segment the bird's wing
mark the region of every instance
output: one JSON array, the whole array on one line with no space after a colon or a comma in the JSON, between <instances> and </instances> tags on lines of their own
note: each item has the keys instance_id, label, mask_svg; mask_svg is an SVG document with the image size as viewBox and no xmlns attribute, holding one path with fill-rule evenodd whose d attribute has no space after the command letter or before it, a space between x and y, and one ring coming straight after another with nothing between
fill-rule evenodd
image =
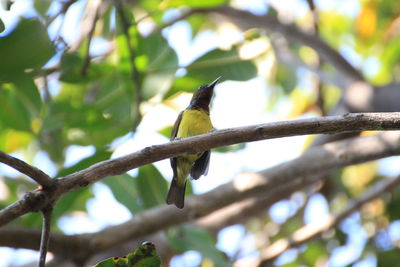
<instances>
[{"instance_id":1,"label":"bird's wing","mask_svg":"<svg viewBox=\"0 0 400 267\"><path fill-rule=\"evenodd\" d=\"M174 140L176 137L180 123L182 119L183 113L185 111L181 111L178 116L176 121L175 122L173 127L171 133L170 141Z\"/></svg>"},{"instance_id":2,"label":"bird's wing","mask_svg":"<svg viewBox=\"0 0 400 267\"><path fill-rule=\"evenodd\" d=\"M211 153L209 149L202 154L200 158L195 161L191 169L190 174L192 178L196 180L202 175L207 175L208 171L209 164L210 160L210 155Z\"/></svg>"},{"instance_id":3,"label":"bird's wing","mask_svg":"<svg viewBox=\"0 0 400 267\"><path fill-rule=\"evenodd\" d=\"M176 120L171 132L171 136L170 139L171 141L175 139L177 134L180 123L182 118L183 112L182 110L178 116L177 120ZM177 162L176 164L177 159L174 157L175 158L170 158L170 163L173 170L173 177L176 178L177 176Z\"/></svg>"}]
</instances>

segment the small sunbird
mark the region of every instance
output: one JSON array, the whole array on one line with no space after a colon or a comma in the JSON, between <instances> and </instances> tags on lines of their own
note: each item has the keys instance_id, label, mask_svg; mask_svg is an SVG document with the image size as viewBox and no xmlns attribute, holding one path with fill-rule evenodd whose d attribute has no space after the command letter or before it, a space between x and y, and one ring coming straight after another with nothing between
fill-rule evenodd
<instances>
[{"instance_id":1,"label":"small sunbird","mask_svg":"<svg viewBox=\"0 0 400 267\"><path fill-rule=\"evenodd\" d=\"M219 77L209 84L201 85L193 94L192 98L188 107L180 113L173 127L170 140L180 139L207 133L214 128L210 119L209 105L212 97L215 86L222 77ZM166 202L168 204L175 204L175 206L181 209L184 207L184 203L185 191L187 179L190 173L191 178L196 180L202 175L207 175L210 158L210 149L202 153L192 154L186 154L176 157L170 159L171 166L173 170L173 177L167 197Z\"/></svg>"}]
</instances>

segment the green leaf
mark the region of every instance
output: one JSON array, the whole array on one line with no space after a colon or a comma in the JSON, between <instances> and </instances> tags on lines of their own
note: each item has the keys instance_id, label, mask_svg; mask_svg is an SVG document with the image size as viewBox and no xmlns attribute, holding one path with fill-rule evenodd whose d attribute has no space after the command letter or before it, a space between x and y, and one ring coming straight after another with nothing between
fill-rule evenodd
<instances>
[{"instance_id":1,"label":"green leaf","mask_svg":"<svg viewBox=\"0 0 400 267\"><path fill-rule=\"evenodd\" d=\"M44 18L50 6L53 2L54 1L48 0L35 0L34 3L34 7L37 12Z\"/></svg>"},{"instance_id":2,"label":"green leaf","mask_svg":"<svg viewBox=\"0 0 400 267\"><path fill-rule=\"evenodd\" d=\"M159 130L158 133L159 133L169 139L171 135L172 129L172 125L165 127L164 128Z\"/></svg>"},{"instance_id":3,"label":"green leaf","mask_svg":"<svg viewBox=\"0 0 400 267\"><path fill-rule=\"evenodd\" d=\"M118 123L121 127L126 124L128 129L131 124L131 112L132 98L129 91L128 91L131 87L132 81L129 76L116 72L111 74L113 75L105 76L101 81L101 87L97 93L96 101L94 104L98 109L103 111L104 114L107 114L109 120L111 120L116 124ZM114 82L118 80L118 83Z\"/></svg>"},{"instance_id":4,"label":"green leaf","mask_svg":"<svg viewBox=\"0 0 400 267\"><path fill-rule=\"evenodd\" d=\"M122 257L115 257L109 258L105 260L100 262L93 267L130 267L128 264L128 260L126 256Z\"/></svg>"},{"instance_id":5,"label":"green leaf","mask_svg":"<svg viewBox=\"0 0 400 267\"><path fill-rule=\"evenodd\" d=\"M56 134L57 132L63 137L62 141L67 145L71 144L86 145L95 145L98 147L107 145L116 138L125 134L129 131L130 122L126 118L124 122L119 122L115 116L106 116L105 112L91 103L82 103L84 97L78 96L81 92L79 87L71 86L71 99L68 101L69 96L62 100L57 100L52 102L47 115L44 119L42 128L44 139L49 132Z\"/></svg>"},{"instance_id":6,"label":"green leaf","mask_svg":"<svg viewBox=\"0 0 400 267\"><path fill-rule=\"evenodd\" d=\"M174 95L181 92L194 92L199 86L208 82L209 82L213 81L209 79L200 79L192 77L187 76L175 79L172 85L168 91L164 95L164 99L165 99Z\"/></svg>"},{"instance_id":7,"label":"green leaf","mask_svg":"<svg viewBox=\"0 0 400 267\"><path fill-rule=\"evenodd\" d=\"M7 126L16 130L31 131L31 121L39 116L40 109L42 104L40 95L38 89L35 84L32 77L28 74L22 73L8 76L11 83L0 85L0 104L2 108L0 110L0 126L3 122Z\"/></svg>"},{"instance_id":8,"label":"green leaf","mask_svg":"<svg viewBox=\"0 0 400 267\"><path fill-rule=\"evenodd\" d=\"M64 82L73 83L87 82L89 80L87 76L83 76L81 72L84 64L84 61L82 57L77 53L64 53L61 58L60 64L61 74L59 80Z\"/></svg>"},{"instance_id":9,"label":"green leaf","mask_svg":"<svg viewBox=\"0 0 400 267\"><path fill-rule=\"evenodd\" d=\"M302 253L302 258L306 261L309 266L315 266L317 261L321 258L324 257L328 257L327 252L324 244L318 241L311 241L309 242L308 242L306 246L307 246L306 250Z\"/></svg>"},{"instance_id":10,"label":"green leaf","mask_svg":"<svg viewBox=\"0 0 400 267\"><path fill-rule=\"evenodd\" d=\"M183 77L176 79L169 90L164 94L164 98L167 98L179 92L192 92L197 89L200 85L211 82L221 75L223 80L231 80L244 81L255 77L257 73L256 67L252 61L241 59L238 54L237 48L233 48L227 51L218 49L211 51L199 58L187 67L187 74Z\"/></svg>"},{"instance_id":11,"label":"green leaf","mask_svg":"<svg viewBox=\"0 0 400 267\"><path fill-rule=\"evenodd\" d=\"M4 31L5 30L5 26L3 21L0 17L0 33Z\"/></svg>"},{"instance_id":12,"label":"green leaf","mask_svg":"<svg viewBox=\"0 0 400 267\"><path fill-rule=\"evenodd\" d=\"M187 18L186 21L190 24L191 28L191 34L192 40L202 29L206 29L210 28L216 24L211 20L208 19L207 15L200 13L195 13Z\"/></svg>"},{"instance_id":13,"label":"green leaf","mask_svg":"<svg viewBox=\"0 0 400 267\"><path fill-rule=\"evenodd\" d=\"M31 121L31 115L29 111L19 96L18 91L13 84L9 84L9 86L0 86L0 125L3 125L3 127L8 127L17 130L31 132L31 127L30 123Z\"/></svg>"},{"instance_id":14,"label":"green leaf","mask_svg":"<svg viewBox=\"0 0 400 267\"><path fill-rule=\"evenodd\" d=\"M276 83L279 84L286 94L290 93L295 87L297 83L297 80L295 71L291 68L282 64L278 64L277 66L277 70L275 78L276 79Z\"/></svg>"},{"instance_id":15,"label":"green leaf","mask_svg":"<svg viewBox=\"0 0 400 267\"><path fill-rule=\"evenodd\" d=\"M103 16L99 18L101 22L100 24L95 26L97 27L101 27L101 36L108 39L109 38L113 38L113 33L112 24L114 12L115 10L113 5L109 5L109 6L106 11L105 11Z\"/></svg>"},{"instance_id":16,"label":"green leaf","mask_svg":"<svg viewBox=\"0 0 400 267\"><path fill-rule=\"evenodd\" d=\"M143 202L145 208L153 207L165 203L165 199L167 194L167 183L161 174L154 165L150 164L139 168L139 172L138 176L135 180L135 184L140 195L140 197Z\"/></svg>"},{"instance_id":17,"label":"green leaf","mask_svg":"<svg viewBox=\"0 0 400 267\"><path fill-rule=\"evenodd\" d=\"M95 265L94 267L160 267L161 263L160 259L157 253L155 245L150 242L145 242L140 246L133 252L125 256L121 257L117 257L109 258Z\"/></svg>"},{"instance_id":18,"label":"green leaf","mask_svg":"<svg viewBox=\"0 0 400 267\"><path fill-rule=\"evenodd\" d=\"M146 74L143 81L142 90L144 99L148 99L160 92L167 90L170 86L173 80L176 71L178 67L178 58L174 50L168 45L167 41L158 34L154 34L144 39L139 39L138 61L142 61L142 69ZM138 66L141 65L137 63Z\"/></svg>"},{"instance_id":19,"label":"green leaf","mask_svg":"<svg viewBox=\"0 0 400 267\"><path fill-rule=\"evenodd\" d=\"M139 195L138 189L134 181L134 178L127 174L105 178L101 181L105 184L110 188L113 194L117 201L124 205L133 215L143 210L143 204L139 203L140 197L140 193Z\"/></svg>"},{"instance_id":20,"label":"green leaf","mask_svg":"<svg viewBox=\"0 0 400 267\"><path fill-rule=\"evenodd\" d=\"M89 187L84 188L70 192L59 199L56 204L53 210L52 217L53 223L56 224L58 218L70 212L75 211L86 211L86 204L88 200L94 197Z\"/></svg>"},{"instance_id":21,"label":"green leaf","mask_svg":"<svg viewBox=\"0 0 400 267\"><path fill-rule=\"evenodd\" d=\"M27 69L38 68L47 62L53 55L55 51L53 46L47 34L46 28L37 20L33 19L22 19L13 32L4 37L0 38L0 56L1 60L0 65L0 81L8 81L9 77L16 73L21 72Z\"/></svg>"},{"instance_id":22,"label":"green leaf","mask_svg":"<svg viewBox=\"0 0 400 267\"><path fill-rule=\"evenodd\" d=\"M139 5L143 8L148 11L155 12L159 9L160 3L162 1L158 0L142 0L144 1L139 1L138 4Z\"/></svg>"},{"instance_id":23,"label":"green leaf","mask_svg":"<svg viewBox=\"0 0 400 267\"><path fill-rule=\"evenodd\" d=\"M400 200L400 188L396 188L393 192L389 203L388 203L386 208L385 211L387 215L391 222L392 221L398 220L400 219L400 215L398 211L399 210Z\"/></svg>"},{"instance_id":24,"label":"green leaf","mask_svg":"<svg viewBox=\"0 0 400 267\"><path fill-rule=\"evenodd\" d=\"M35 228L37 229L41 227L42 223L42 217L40 213L29 213L18 219L17 221L13 222L16 225L29 228Z\"/></svg>"},{"instance_id":25,"label":"green leaf","mask_svg":"<svg viewBox=\"0 0 400 267\"><path fill-rule=\"evenodd\" d=\"M198 59L188 66L186 68L188 72L186 76L192 77L203 80L212 81L219 76L222 76L222 79L227 80L245 81L255 77L257 73L256 66L249 60L245 60L240 58L236 47L234 47L230 50L224 50L216 49L207 53Z\"/></svg>"},{"instance_id":26,"label":"green leaf","mask_svg":"<svg viewBox=\"0 0 400 267\"><path fill-rule=\"evenodd\" d=\"M31 118L38 117L42 102L41 97L39 93L39 90L34 82L33 77L27 74L22 74L15 77L12 81L16 88L16 94L19 99L23 104L30 114Z\"/></svg>"},{"instance_id":27,"label":"green leaf","mask_svg":"<svg viewBox=\"0 0 400 267\"><path fill-rule=\"evenodd\" d=\"M215 247L215 241L209 232L204 229L192 226L186 225L180 227L171 229L168 233L168 238L171 245L176 251L181 252L192 250L198 251L202 254L204 258L209 258L214 262L214 266L231 266L225 255Z\"/></svg>"},{"instance_id":28,"label":"green leaf","mask_svg":"<svg viewBox=\"0 0 400 267\"><path fill-rule=\"evenodd\" d=\"M0 183L1 185L6 187L7 189L7 198L0 199L0 203L1 209L9 205L18 200L19 200L18 191L20 190L21 182L20 184L21 179L10 178L3 175L2 176L1 180L0 178Z\"/></svg>"},{"instance_id":29,"label":"green leaf","mask_svg":"<svg viewBox=\"0 0 400 267\"><path fill-rule=\"evenodd\" d=\"M153 34L145 38L139 39L138 48L138 56L143 55L147 57L147 72L154 72L162 70L166 70L175 72L177 68L178 63L178 59L176 54L174 50L169 46L167 41L159 34Z\"/></svg>"},{"instance_id":30,"label":"green leaf","mask_svg":"<svg viewBox=\"0 0 400 267\"><path fill-rule=\"evenodd\" d=\"M162 264L161 263L160 259L157 253L155 245L150 242L145 242L140 246L132 253L128 254L128 258L130 266L135 267L158 267Z\"/></svg>"},{"instance_id":31,"label":"green leaf","mask_svg":"<svg viewBox=\"0 0 400 267\"><path fill-rule=\"evenodd\" d=\"M384 267L390 267L394 266L394 263L399 262L400 262L400 255L398 249L394 249L390 250L384 251L379 251L377 254L377 265L375 266Z\"/></svg>"}]
</instances>

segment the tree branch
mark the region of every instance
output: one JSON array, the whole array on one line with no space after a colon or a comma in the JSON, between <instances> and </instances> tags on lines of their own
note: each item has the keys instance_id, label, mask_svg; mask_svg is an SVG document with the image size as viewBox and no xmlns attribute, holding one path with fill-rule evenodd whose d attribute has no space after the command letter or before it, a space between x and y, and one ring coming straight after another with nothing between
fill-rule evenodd
<instances>
[{"instance_id":1,"label":"tree branch","mask_svg":"<svg viewBox=\"0 0 400 267\"><path fill-rule=\"evenodd\" d=\"M71 52L76 52L80 49L81 45L84 40L90 33L93 29L91 28L95 26L93 23L97 22L96 15L98 19L102 16L107 9L108 5L109 5L109 1L99 0L95 0L97 1L87 1L87 6L86 4L84 16L82 21L80 29L79 38L73 43L69 45L68 45L70 53Z\"/></svg>"},{"instance_id":2,"label":"tree branch","mask_svg":"<svg viewBox=\"0 0 400 267\"><path fill-rule=\"evenodd\" d=\"M179 16L156 28L152 31L152 34L161 32L164 29L168 27L173 25L174 24L187 18L199 11L200 10L190 10L186 11ZM202 10L199 12L203 12L203 10Z\"/></svg>"},{"instance_id":3,"label":"tree branch","mask_svg":"<svg viewBox=\"0 0 400 267\"><path fill-rule=\"evenodd\" d=\"M46 256L47 254L50 236L51 222L52 213L53 207L54 206L50 205L48 207L42 210L43 220L42 230L41 237L40 248L39 267L45 267Z\"/></svg>"},{"instance_id":4,"label":"tree branch","mask_svg":"<svg viewBox=\"0 0 400 267\"><path fill-rule=\"evenodd\" d=\"M234 128L215 131L210 133L174 141L165 144L148 147L126 156L97 163L88 168L54 180L54 188L45 191L44 197L37 190L29 193L23 199L0 211L0 226L4 225L27 212L44 208L51 202L56 200L63 195L71 191L87 186L100 180L108 176L119 175L138 167L154 162L180 155L184 153L198 153L216 147L275 138L299 135L328 133L331 134L342 132L347 132L367 130L395 130L400 129L400 113L367 113L365 114L348 114L346 115L278 122Z\"/></svg>"},{"instance_id":5,"label":"tree branch","mask_svg":"<svg viewBox=\"0 0 400 267\"><path fill-rule=\"evenodd\" d=\"M52 16L46 19L45 23L47 28L58 16L62 15L65 15L70 7L72 7L70 6L76 2L76 0L71 0L63 2L61 9L55 14Z\"/></svg>"},{"instance_id":6,"label":"tree branch","mask_svg":"<svg viewBox=\"0 0 400 267\"><path fill-rule=\"evenodd\" d=\"M1 162L15 169L31 178L35 181L40 185L44 187L50 187L53 185L53 181L47 174L33 166L32 166L21 160L11 156L1 151L0 152L0 162Z\"/></svg>"},{"instance_id":7,"label":"tree branch","mask_svg":"<svg viewBox=\"0 0 400 267\"><path fill-rule=\"evenodd\" d=\"M218 187L202 195L188 197L184 210L179 210L171 206L160 206L142 212L126 223L104 229L91 237L91 241L98 251L133 238L138 238L171 226L199 218L230 204L256 195L267 195L276 192L282 192L287 184L306 184L309 179L315 180L323 174L342 167L388 156L400 154L400 133L388 133L329 144L316 148L312 148L300 157L292 161L278 165L262 172L252 179L236 179L232 182Z\"/></svg>"},{"instance_id":8,"label":"tree branch","mask_svg":"<svg viewBox=\"0 0 400 267\"><path fill-rule=\"evenodd\" d=\"M268 204L285 197L290 193L321 179L325 173L350 165L394 155L400 155L400 132L389 132L372 136L355 138L312 148L298 158L263 171L253 176L239 177L232 182L221 186L202 195L188 197L184 210L179 210L171 206L160 206L141 212L128 222L116 226L112 226L96 233L61 237L56 233L51 237L50 246L50 251L73 258L83 258L95 252L98 253L110 248L117 244L142 237L181 223L191 221L209 214L235 202L251 197L264 198ZM4 228L4 232L0 230L0 234L4 240L6 236ZM207 226L207 219L199 225ZM65 250L65 244L74 244L67 246L71 249ZM16 238L9 236L15 243ZM4 241L0 240L0 245L4 245ZM246 201L244 206L250 207ZM53 241L59 237L58 243Z\"/></svg>"},{"instance_id":9,"label":"tree branch","mask_svg":"<svg viewBox=\"0 0 400 267\"><path fill-rule=\"evenodd\" d=\"M290 197L290 195L297 191L302 190L321 180L328 176L322 174L315 177L308 177L300 181L296 180L289 182L284 185L280 185L276 190L271 190L270 192L258 194L247 199L237 202L215 211L199 219L195 223L195 225L200 227L205 228L215 234L220 230L228 226L244 222L253 217L260 216L260 213L264 211L267 212L269 207L274 203L286 198ZM262 175L262 173L252 173L243 173L238 175L235 179L256 179L257 176Z\"/></svg>"}]
</instances>

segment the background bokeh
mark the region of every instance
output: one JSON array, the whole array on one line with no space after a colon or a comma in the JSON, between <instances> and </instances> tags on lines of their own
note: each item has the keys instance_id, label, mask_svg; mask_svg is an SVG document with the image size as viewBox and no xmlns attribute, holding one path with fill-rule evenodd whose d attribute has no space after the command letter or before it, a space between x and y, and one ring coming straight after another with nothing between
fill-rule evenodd
<instances>
[{"instance_id":1,"label":"background bokeh","mask_svg":"<svg viewBox=\"0 0 400 267\"><path fill-rule=\"evenodd\" d=\"M319 58L319 51L300 43L284 42L292 56L304 64L282 64L273 41L284 38L255 27L246 30L219 14L203 12L195 8L214 8L224 4L256 14L275 16L286 24L294 24L305 32L317 35L336 50L372 84L379 86L398 81L400 49L399 24L400 1L352 0L347 1L257 0L217 0L197 1L181 0L101 1L16 0L1 2L0 11L0 149L37 167L53 177L60 177L90 166L100 161L128 154L150 145L168 142L169 133L178 113L187 106L194 89L222 75L222 81L216 87L211 109L211 117L215 128L219 129L298 118L306 118L334 113L344 95L339 71ZM239 259L257 257L263 248L305 224L318 222L366 190L374 181L399 174L399 157L394 157L342 169L332 174L328 183L293 195L259 211L257 215L213 233L188 225L177 235L179 226L164 233L169 239L170 250L166 254L171 266L229 266ZM387 266L399 260L400 226L398 211L400 196L398 191L394 196L375 200L320 237L284 253L274 262L274 266L349 266L360 267ZM55 206L52 231L70 234L95 232L109 225L125 222L141 211L163 204L172 172L167 159L119 176L106 178L92 186L67 194ZM297 157L312 143L315 137L300 136L218 148L212 152L209 175L191 183L190 192L201 194L229 181L242 172L256 172ZM7 166L0 165L0 208L6 207L37 186L32 181ZM0 251L0 266L24 266L37 260L38 251L2 247ZM36 229L42 227L40 214L30 213L12 222L12 226ZM337 79L334 83L328 83L309 69L316 69ZM170 23L192 9L194 13L176 22Z\"/></svg>"}]
</instances>

